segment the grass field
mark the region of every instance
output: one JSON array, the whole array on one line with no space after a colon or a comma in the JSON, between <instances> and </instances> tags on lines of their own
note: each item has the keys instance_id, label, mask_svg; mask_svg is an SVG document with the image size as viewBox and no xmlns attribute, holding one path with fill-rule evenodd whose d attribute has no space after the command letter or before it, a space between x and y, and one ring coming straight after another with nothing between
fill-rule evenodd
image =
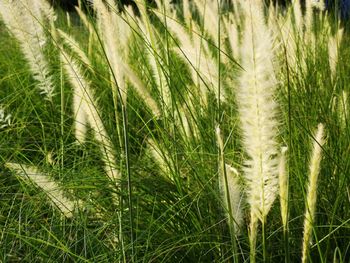
<instances>
[{"instance_id":1,"label":"grass field","mask_svg":"<svg viewBox=\"0 0 350 263\"><path fill-rule=\"evenodd\" d=\"M334 14L325 12L319 2L307 1L303 10L297 1L286 8L267 6L260 0L227 2L185 0L175 6L157 1L157 7L138 2L137 15L130 7L119 13L112 0L94 2L93 13L80 11L69 14L50 8L46 1L0 0L0 262L350 262L350 132L349 117L350 69L350 50L348 29Z\"/></svg>"}]
</instances>

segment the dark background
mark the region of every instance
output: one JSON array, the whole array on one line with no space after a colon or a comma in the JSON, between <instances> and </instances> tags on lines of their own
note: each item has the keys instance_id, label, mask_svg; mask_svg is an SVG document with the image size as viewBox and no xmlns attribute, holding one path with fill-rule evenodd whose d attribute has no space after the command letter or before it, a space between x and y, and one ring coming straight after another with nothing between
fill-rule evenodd
<instances>
[{"instance_id":1,"label":"dark background","mask_svg":"<svg viewBox=\"0 0 350 263\"><path fill-rule=\"evenodd\" d=\"M350 0L325 0L326 5L328 10L335 13L340 14L340 16L344 19L348 19L350 16ZM50 1L55 7L59 7L58 6L67 11L74 11L74 6L78 4L78 0L50 0ZM266 4L269 4L271 1L275 3L278 3L279 6L284 6L288 3L289 3L293 2L290 0L265 0ZM120 3L120 7L122 5L128 5L132 4L133 0L119 0L117 1ZM86 0L82 0L82 3L86 5L87 7L87 1ZM174 3L179 2L181 2L181 0L173 0ZM234 0L226 0L229 1L236 1ZM302 1L302 5L303 3L305 1ZM148 1L151 2L152 0Z\"/></svg>"}]
</instances>

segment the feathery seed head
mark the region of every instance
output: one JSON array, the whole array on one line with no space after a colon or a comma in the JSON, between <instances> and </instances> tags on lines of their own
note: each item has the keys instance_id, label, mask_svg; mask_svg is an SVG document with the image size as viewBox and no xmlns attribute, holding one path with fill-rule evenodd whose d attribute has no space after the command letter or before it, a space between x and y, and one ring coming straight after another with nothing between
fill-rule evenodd
<instances>
[{"instance_id":1,"label":"feathery seed head","mask_svg":"<svg viewBox=\"0 0 350 263\"><path fill-rule=\"evenodd\" d=\"M116 161L115 155L113 149L113 145L109 137L102 121L100 113L98 110L98 106L90 89L90 82L85 78L81 68L74 59L73 59L66 53L62 49L61 54L61 59L63 62L69 80L74 90L74 113L77 118L75 126L75 132L77 140L85 140L86 129L85 127L88 122L94 132L96 139L99 143L103 156L103 160L105 164L105 170L108 177L112 182L117 183L121 176L119 172L115 167Z\"/></svg>"},{"instance_id":2,"label":"feathery seed head","mask_svg":"<svg viewBox=\"0 0 350 263\"><path fill-rule=\"evenodd\" d=\"M241 208L241 191L239 183L239 175L238 170L228 164L225 163L224 156L224 145L221 133L220 127L218 125L215 130L216 134L217 142L219 150L219 185L221 197L223 202L226 214L230 222L234 223L230 228L236 234L238 233L243 221L243 218Z\"/></svg>"},{"instance_id":3,"label":"feathery seed head","mask_svg":"<svg viewBox=\"0 0 350 263\"><path fill-rule=\"evenodd\" d=\"M329 40L328 41L328 45L329 63L331 71L331 75L333 79L334 79L336 72L336 67L338 62L339 50L343 35L344 28L339 28L337 32L334 36L330 36Z\"/></svg>"},{"instance_id":4,"label":"feathery seed head","mask_svg":"<svg viewBox=\"0 0 350 263\"><path fill-rule=\"evenodd\" d=\"M278 123L277 118L277 104L275 100L276 81L273 66L273 61L274 57L271 38L271 34L266 25L261 9L254 5L246 3L245 9L246 13L246 17L242 48L242 66L244 69L240 77L240 83L237 95L241 125L243 136L243 144L248 157L246 161L244 170L246 179L248 183L248 202L250 205L252 214L263 221L270 209L275 199L278 189L278 158L276 158L278 153L276 140Z\"/></svg>"},{"instance_id":5,"label":"feathery seed head","mask_svg":"<svg viewBox=\"0 0 350 263\"><path fill-rule=\"evenodd\" d=\"M227 180L227 185L223 173L220 174L220 187L224 202L226 211L233 213L227 215L232 218L234 222L234 229L236 234L239 233L239 229L241 228L243 223L242 204L242 197L241 190L239 182L239 175L238 170L230 165L225 163L226 176ZM231 206L229 209L229 205Z\"/></svg>"},{"instance_id":6,"label":"feathery seed head","mask_svg":"<svg viewBox=\"0 0 350 263\"><path fill-rule=\"evenodd\" d=\"M34 78L38 83L37 85L41 94L45 95L45 99L52 101L52 97L54 96L54 87L52 77L49 68L49 64L45 56L43 49L47 40L44 26L47 18L52 21L55 19L53 10L45 0L39 0L32 3L28 0L17 1L3 0L0 3L0 14L2 17L5 24L9 30L19 42L26 59L28 62Z\"/></svg>"},{"instance_id":7,"label":"feathery seed head","mask_svg":"<svg viewBox=\"0 0 350 263\"><path fill-rule=\"evenodd\" d=\"M318 178L320 171L320 166L322 155L322 148L325 142L324 127L321 122L318 126L314 139L309 168L309 180L307 188L306 203L306 207L304 221L303 245L302 250L302 261L303 263L307 261L308 251L309 245L311 238L312 229L315 217L316 206L317 192L317 184Z\"/></svg>"},{"instance_id":8,"label":"feathery seed head","mask_svg":"<svg viewBox=\"0 0 350 263\"><path fill-rule=\"evenodd\" d=\"M10 126L12 122L12 115L10 114L5 114L5 110L3 106L0 103L0 129L2 129Z\"/></svg>"},{"instance_id":9,"label":"feathery seed head","mask_svg":"<svg viewBox=\"0 0 350 263\"><path fill-rule=\"evenodd\" d=\"M343 90L340 97L338 104L338 108L337 110L340 121L341 120L342 127L344 130L347 126L348 121L349 123L349 113L348 109L349 109L348 105L349 101L348 94L345 90Z\"/></svg>"},{"instance_id":10,"label":"feathery seed head","mask_svg":"<svg viewBox=\"0 0 350 263\"><path fill-rule=\"evenodd\" d=\"M76 203L71 200L65 196L64 191L57 183L46 174L40 172L37 167L22 164L14 163L6 163L5 166L9 169L13 171L16 175L22 178L26 178L28 179L42 190L47 196L54 205L60 210L61 214L67 218L71 218L75 209Z\"/></svg>"},{"instance_id":11,"label":"feathery seed head","mask_svg":"<svg viewBox=\"0 0 350 263\"><path fill-rule=\"evenodd\" d=\"M78 42L71 36L63 31L59 29L56 30L64 41L70 48L79 58L80 60L88 66L91 67L91 64L87 56L83 50L81 48Z\"/></svg>"},{"instance_id":12,"label":"feathery seed head","mask_svg":"<svg viewBox=\"0 0 350 263\"><path fill-rule=\"evenodd\" d=\"M303 22L303 17L300 2L300 0L294 0L293 3L293 8L294 20L297 31L300 33L302 32Z\"/></svg>"},{"instance_id":13,"label":"feathery seed head","mask_svg":"<svg viewBox=\"0 0 350 263\"><path fill-rule=\"evenodd\" d=\"M322 0L311 0L311 3L312 7L313 7L321 11L324 11L326 7L324 1Z\"/></svg>"},{"instance_id":14,"label":"feathery seed head","mask_svg":"<svg viewBox=\"0 0 350 263\"><path fill-rule=\"evenodd\" d=\"M173 180L172 175L172 170L174 169L172 161L169 155L164 148L162 149L159 144L159 143L155 141L152 139L148 139L147 144L148 144L150 153L153 158L154 159L164 175L168 177L171 180Z\"/></svg>"},{"instance_id":15,"label":"feathery seed head","mask_svg":"<svg viewBox=\"0 0 350 263\"><path fill-rule=\"evenodd\" d=\"M287 231L288 208L288 190L289 192L288 185L288 174L286 170L286 153L288 148L286 147L282 147L281 152L279 164L279 191L280 195L281 213L282 220L283 226L284 231Z\"/></svg>"}]
</instances>

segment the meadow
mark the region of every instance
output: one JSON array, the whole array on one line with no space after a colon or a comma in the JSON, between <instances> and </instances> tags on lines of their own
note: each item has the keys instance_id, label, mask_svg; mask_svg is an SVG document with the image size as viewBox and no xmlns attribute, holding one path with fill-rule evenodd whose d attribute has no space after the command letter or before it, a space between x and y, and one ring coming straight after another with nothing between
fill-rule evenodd
<instances>
[{"instance_id":1,"label":"meadow","mask_svg":"<svg viewBox=\"0 0 350 263\"><path fill-rule=\"evenodd\" d=\"M350 127L349 123L350 55L349 33L345 22L339 20L336 12L327 12L322 1L305 0L305 7L295 0L286 7L271 6L260 0L240 1L183 1L175 5L167 1L156 0L152 6L138 0L135 7L122 7L111 0L94 0L89 9L77 7L74 13L55 10L44 0L0 0L0 262L350 262Z\"/></svg>"}]
</instances>

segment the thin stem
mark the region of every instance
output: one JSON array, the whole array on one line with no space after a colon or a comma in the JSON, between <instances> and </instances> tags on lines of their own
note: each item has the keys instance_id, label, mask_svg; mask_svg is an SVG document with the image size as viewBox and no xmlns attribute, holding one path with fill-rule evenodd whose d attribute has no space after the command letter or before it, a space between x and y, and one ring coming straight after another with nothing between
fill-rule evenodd
<instances>
[{"instance_id":1,"label":"thin stem","mask_svg":"<svg viewBox=\"0 0 350 263\"><path fill-rule=\"evenodd\" d=\"M119 115L118 108L118 94L117 90L119 89L117 85L113 83L113 77L111 80L111 87L112 95L114 110L114 114L115 120L119 145L119 146L122 151L123 146L123 142L120 129Z\"/></svg>"},{"instance_id":2,"label":"thin stem","mask_svg":"<svg viewBox=\"0 0 350 263\"><path fill-rule=\"evenodd\" d=\"M233 251L232 251L234 262L237 263L239 262L238 255L238 251L235 232L236 231L235 226L235 222L233 218L233 214L232 210L228 184L227 175L225 167L224 159L222 159L221 164L223 167L224 174L225 180L225 184L227 193L227 200L229 212L229 224L230 234L232 245L232 247Z\"/></svg>"},{"instance_id":3,"label":"thin stem","mask_svg":"<svg viewBox=\"0 0 350 263\"><path fill-rule=\"evenodd\" d=\"M287 81L288 103L288 136L288 147L289 151L292 151L292 136L291 109L291 92L290 77L290 73L286 46L284 44L284 55L286 59L286 71ZM289 192L289 180L290 176L289 171L291 169L287 169L287 177L288 175L287 184L287 207L286 224L284 228L283 237L284 237L285 259L285 263L289 263L290 262L289 241ZM289 159L288 157L287 163L287 167L289 167Z\"/></svg>"},{"instance_id":4,"label":"thin stem","mask_svg":"<svg viewBox=\"0 0 350 263\"><path fill-rule=\"evenodd\" d=\"M283 235L284 241L285 257L285 263L289 263L290 262L289 249L289 234L288 223L285 230L284 228Z\"/></svg>"},{"instance_id":5,"label":"thin stem","mask_svg":"<svg viewBox=\"0 0 350 263\"><path fill-rule=\"evenodd\" d=\"M229 226L230 234L232 245L232 251L234 262L239 262L238 255L237 251L238 253L236 238L235 220L234 220L232 208L231 203L232 202L237 201L235 200L231 200L230 195L230 191L228 183L227 173L225 165L224 145L220 133L218 136L218 156L219 176L221 176L221 172L224 176L224 181L225 181L224 185L226 194L226 199L228 212Z\"/></svg>"},{"instance_id":6,"label":"thin stem","mask_svg":"<svg viewBox=\"0 0 350 263\"><path fill-rule=\"evenodd\" d=\"M218 44L217 42L218 48L218 110L217 121L219 124L220 120L220 114L221 100L220 102L221 94L221 65L220 67L221 61L221 45L220 41L221 25L220 21L221 19L220 1L219 0L217 1L218 9L218 34L217 39L218 37Z\"/></svg>"},{"instance_id":7,"label":"thin stem","mask_svg":"<svg viewBox=\"0 0 350 263\"><path fill-rule=\"evenodd\" d=\"M266 220L265 221L266 217L265 216L262 222L262 240L263 256L263 262L266 262L267 257L266 242L266 228L265 224Z\"/></svg>"},{"instance_id":8,"label":"thin stem","mask_svg":"<svg viewBox=\"0 0 350 263\"><path fill-rule=\"evenodd\" d=\"M126 104L125 106L123 102L122 105L123 126L124 135L125 157L126 172L127 174L128 188L128 198L129 212L130 232L131 230L130 237L132 253L132 257L131 259L133 263L134 261L134 236L133 217L132 196L131 171L130 173L130 169L129 154L128 131L128 121L127 117Z\"/></svg>"},{"instance_id":9,"label":"thin stem","mask_svg":"<svg viewBox=\"0 0 350 263\"><path fill-rule=\"evenodd\" d=\"M258 220L255 215L254 216L251 212L251 220L249 228L249 233L250 251L250 261L251 263L255 263L256 261L256 244L257 232Z\"/></svg>"},{"instance_id":10,"label":"thin stem","mask_svg":"<svg viewBox=\"0 0 350 263\"><path fill-rule=\"evenodd\" d=\"M62 63L60 63L60 93L61 107L60 111L61 111L60 115L61 121L60 125L61 131L61 141L60 139L61 147L61 174L64 166L64 139L63 141L64 133L64 94L63 75L63 70Z\"/></svg>"},{"instance_id":11,"label":"thin stem","mask_svg":"<svg viewBox=\"0 0 350 263\"><path fill-rule=\"evenodd\" d=\"M124 136L125 163L128 183L128 196L129 214L130 232L131 230L130 237L132 253L131 262L134 262L134 235L133 218L132 199L131 174L130 169L129 154L128 133L128 129L127 112L126 105L123 100L119 85L114 72L113 73L112 67L105 50L103 47L103 42L99 35L97 34L98 40L102 48L103 53L107 63L110 70L111 76L114 81L117 88L117 96L121 103L122 115L122 121ZM95 31L97 32L97 30L94 26Z\"/></svg>"}]
</instances>

